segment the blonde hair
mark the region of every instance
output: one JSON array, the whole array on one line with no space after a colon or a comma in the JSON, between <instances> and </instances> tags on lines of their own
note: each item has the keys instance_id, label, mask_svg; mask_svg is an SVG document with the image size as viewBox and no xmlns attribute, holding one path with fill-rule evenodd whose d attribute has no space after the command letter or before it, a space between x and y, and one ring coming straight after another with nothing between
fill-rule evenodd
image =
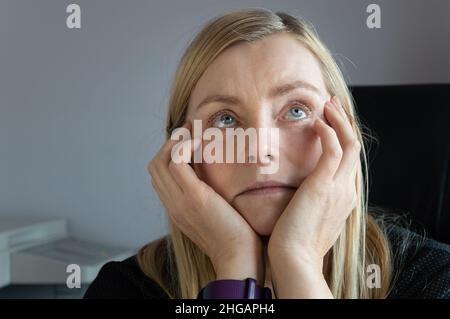
<instances>
[{"instance_id":1,"label":"blonde hair","mask_svg":"<svg viewBox=\"0 0 450 319\"><path fill-rule=\"evenodd\" d=\"M330 52L307 23L286 13L274 12L264 9L244 9L226 13L211 20L192 41L181 59L171 88L166 127L166 138L170 138L171 131L184 124L190 96L196 84L204 72L219 54L232 45L242 42L250 42L262 39L266 36L283 32L290 33L312 52L319 62L326 87L330 95L336 95L340 100L351 121L352 126L361 144L361 159L355 182L358 195L357 204L347 220L344 228L337 241L327 254L324 261L324 276L335 298L385 298L389 292L392 272L390 247L386 235L374 219L368 213L368 177L366 145L362 127L355 112L354 101L341 72ZM172 298L185 298L196 299L200 289L217 277L210 260L194 243L169 221L170 234L150 243L141 248L138 254L138 262L143 272L152 279ZM367 270L368 264L377 264L381 270L381 287L372 289L366 286Z\"/></svg>"}]
</instances>

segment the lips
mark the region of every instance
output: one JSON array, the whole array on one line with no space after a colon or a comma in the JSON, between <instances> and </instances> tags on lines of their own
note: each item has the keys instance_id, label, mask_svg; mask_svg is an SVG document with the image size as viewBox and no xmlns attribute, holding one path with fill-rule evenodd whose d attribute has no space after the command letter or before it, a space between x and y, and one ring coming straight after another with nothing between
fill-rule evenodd
<instances>
[{"instance_id":1,"label":"lips","mask_svg":"<svg viewBox=\"0 0 450 319\"><path fill-rule=\"evenodd\" d=\"M257 182L249 186L245 190L238 194L238 196L243 195L263 195L280 194L295 191L297 188L291 185L284 183L276 181L266 181L262 182Z\"/></svg>"}]
</instances>

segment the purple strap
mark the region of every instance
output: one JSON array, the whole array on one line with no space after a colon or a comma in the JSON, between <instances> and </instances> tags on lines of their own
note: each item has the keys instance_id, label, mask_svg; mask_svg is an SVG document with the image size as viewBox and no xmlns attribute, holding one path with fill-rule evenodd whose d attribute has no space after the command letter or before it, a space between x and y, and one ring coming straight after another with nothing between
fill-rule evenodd
<instances>
[{"instance_id":1,"label":"purple strap","mask_svg":"<svg viewBox=\"0 0 450 319\"><path fill-rule=\"evenodd\" d=\"M244 280L228 280L228 279L212 281L199 292L198 299L272 299L271 291L268 287L261 288L257 283L255 279L252 278L248 278Z\"/></svg>"}]
</instances>

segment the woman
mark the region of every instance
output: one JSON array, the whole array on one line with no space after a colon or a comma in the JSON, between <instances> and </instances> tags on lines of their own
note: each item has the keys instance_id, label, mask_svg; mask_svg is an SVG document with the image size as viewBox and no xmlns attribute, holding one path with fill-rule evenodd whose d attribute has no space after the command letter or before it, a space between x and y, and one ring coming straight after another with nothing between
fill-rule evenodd
<instances>
[{"instance_id":1,"label":"woman","mask_svg":"<svg viewBox=\"0 0 450 319\"><path fill-rule=\"evenodd\" d=\"M167 141L148 165L152 183L169 215L170 234L141 248L138 254L120 262L112 262L105 265L86 293L85 298L200 298L202 289L219 280L254 278L260 287L267 287L274 298L353 298L450 297L450 250L448 246L425 239L400 227L388 225L368 211L367 161L363 136L350 93L340 71L327 48L305 23L287 14L258 9L232 11L210 21L193 41L185 53L178 68L171 91L167 122ZM260 152L256 162L234 163L175 163L171 156L186 144L190 148L192 139L181 144L169 138L176 128L183 127L191 132L193 120L200 120L204 129L216 128L222 131L231 128L276 128L279 135L278 145L258 144ZM278 170L273 174L261 174L262 168L277 160ZM196 141L191 152L207 145L208 141ZM429 261L434 268L427 267Z\"/></svg>"}]
</instances>

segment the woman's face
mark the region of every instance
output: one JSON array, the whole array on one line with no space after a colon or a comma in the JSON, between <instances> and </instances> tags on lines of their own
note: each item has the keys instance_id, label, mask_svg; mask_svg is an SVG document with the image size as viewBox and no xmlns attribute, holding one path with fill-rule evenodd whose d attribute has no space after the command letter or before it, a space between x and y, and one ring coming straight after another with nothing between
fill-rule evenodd
<instances>
[{"instance_id":1,"label":"woman's face","mask_svg":"<svg viewBox=\"0 0 450 319\"><path fill-rule=\"evenodd\" d=\"M206 70L192 92L189 103L187 116L189 120L202 120L202 130L212 127L220 128L225 135L225 128L256 128L277 128L279 133L279 144L275 145L268 143L259 144L259 151L265 158L259 157L252 163L199 163L192 165L198 176L218 193L238 211L259 235L270 235L276 222L296 190L315 167L322 152L320 141L312 127L313 119L317 117L324 119L323 114L324 103L330 99L317 61L310 51L290 34L276 34L252 43L239 43L222 52ZM274 187L250 191L245 191L255 183L273 181L283 183L287 187ZM278 170L272 174L262 174L261 169L268 161L278 161ZM203 104L204 99L213 95L232 96L234 99L221 99ZM203 140L203 147L210 142ZM278 152L274 151L273 147L278 147ZM281 90L275 90L285 85Z\"/></svg>"}]
</instances>

